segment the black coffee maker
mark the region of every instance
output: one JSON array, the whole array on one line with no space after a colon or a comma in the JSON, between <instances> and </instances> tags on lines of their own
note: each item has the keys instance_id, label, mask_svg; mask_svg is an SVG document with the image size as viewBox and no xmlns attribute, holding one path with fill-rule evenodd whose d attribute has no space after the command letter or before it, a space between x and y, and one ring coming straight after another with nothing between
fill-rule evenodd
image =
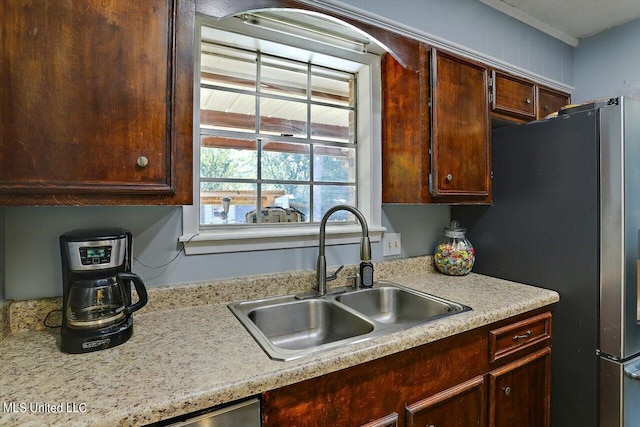
<instances>
[{"instance_id":1,"label":"black coffee maker","mask_svg":"<svg viewBox=\"0 0 640 427\"><path fill-rule=\"evenodd\" d=\"M61 331L61 351L68 353L84 353L109 348L126 342L133 334L133 320L132 313L143 307L147 301L146 289L139 275L131 273L132 233L120 228L106 228L102 229L79 229L60 235L63 283L63 307ZM132 304L131 283L135 287L139 300Z\"/></svg>"}]
</instances>

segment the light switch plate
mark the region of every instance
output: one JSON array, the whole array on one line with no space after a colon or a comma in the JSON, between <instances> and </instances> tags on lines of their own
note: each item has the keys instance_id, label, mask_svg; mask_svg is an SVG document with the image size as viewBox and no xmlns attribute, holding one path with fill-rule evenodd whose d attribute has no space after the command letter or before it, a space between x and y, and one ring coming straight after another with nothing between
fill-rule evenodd
<instances>
[{"instance_id":1,"label":"light switch plate","mask_svg":"<svg viewBox=\"0 0 640 427\"><path fill-rule=\"evenodd\" d=\"M401 233L385 233L383 237L383 256L401 255Z\"/></svg>"}]
</instances>

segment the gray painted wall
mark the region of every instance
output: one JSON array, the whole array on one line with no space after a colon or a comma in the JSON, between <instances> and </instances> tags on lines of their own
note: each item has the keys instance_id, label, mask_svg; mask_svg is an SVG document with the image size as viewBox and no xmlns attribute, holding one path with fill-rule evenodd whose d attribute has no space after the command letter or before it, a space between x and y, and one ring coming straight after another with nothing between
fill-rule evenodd
<instances>
[{"instance_id":1,"label":"gray painted wall","mask_svg":"<svg viewBox=\"0 0 640 427\"><path fill-rule=\"evenodd\" d=\"M575 93L573 97L573 102L582 102L592 99L608 98L623 95L640 99L640 56L638 46L640 39L640 19L624 25L608 30L586 39L582 40L575 50Z\"/></svg>"},{"instance_id":2,"label":"gray painted wall","mask_svg":"<svg viewBox=\"0 0 640 427\"><path fill-rule=\"evenodd\" d=\"M178 243L182 227L182 209L174 207L62 207L6 208L6 252L6 297L10 299L26 299L62 295L59 237L62 233L78 228L116 226L130 229L134 236L134 256L133 271L139 274L148 286L154 286L268 273L315 268L317 248L311 248L211 255L184 256ZM445 206L386 206L383 210L383 225L393 232L402 233L403 252L400 257L416 256L431 253L449 219L449 208ZM327 246L326 253L328 266L359 263L359 245ZM372 244L373 260L382 260L382 245ZM175 258L173 262L161 268L148 268L164 265Z\"/></svg>"},{"instance_id":3,"label":"gray painted wall","mask_svg":"<svg viewBox=\"0 0 640 427\"><path fill-rule=\"evenodd\" d=\"M343 0L341 2L412 27L423 32L476 51L518 67L569 85L573 85L573 47L518 21L475 0Z\"/></svg>"},{"instance_id":4,"label":"gray painted wall","mask_svg":"<svg viewBox=\"0 0 640 427\"><path fill-rule=\"evenodd\" d=\"M154 286L266 273L315 268L317 248L214 255L185 256L179 252L178 238L181 234L181 207L41 207L37 208L5 208L5 297L11 299L23 299L62 295L58 236L66 231L82 227L117 226L131 229L134 235L134 256L142 262L134 262L133 269L140 274L149 286ZM346 3L438 37L567 84L573 84L573 49L474 0L345 0ZM406 206L390 205L383 208L383 224L389 231L402 233L403 257L431 254L444 226L448 225L450 213L448 206ZM328 265L358 263L358 249L354 244L327 248ZM373 244L373 260L382 260L381 244ZM148 268L141 264L160 266L177 256L176 260L163 268Z\"/></svg>"}]
</instances>

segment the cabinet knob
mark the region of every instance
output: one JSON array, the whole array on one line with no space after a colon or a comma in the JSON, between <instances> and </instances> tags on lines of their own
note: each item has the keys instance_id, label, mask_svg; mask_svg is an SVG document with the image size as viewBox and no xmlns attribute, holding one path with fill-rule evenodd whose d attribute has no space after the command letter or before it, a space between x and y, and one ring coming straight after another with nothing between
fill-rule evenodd
<instances>
[{"instance_id":1,"label":"cabinet knob","mask_svg":"<svg viewBox=\"0 0 640 427\"><path fill-rule=\"evenodd\" d=\"M527 104L531 104L531 100L530 98L526 98L525 103Z\"/></svg>"},{"instance_id":2,"label":"cabinet knob","mask_svg":"<svg viewBox=\"0 0 640 427\"><path fill-rule=\"evenodd\" d=\"M508 396L511 392L511 388L509 387L504 387L503 390L504 394Z\"/></svg>"},{"instance_id":3,"label":"cabinet knob","mask_svg":"<svg viewBox=\"0 0 640 427\"><path fill-rule=\"evenodd\" d=\"M446 177L446 181L448 182L452 181L453 177L452 174L447 174Z\"/></svg>"},{"instance_id":4,"label":"cabinet knob","mask_svg":"<svg viewBox=\"0 0 640 427\"><path fill-rule=\"evenodd\" d=\"M137 164L138 166L143 168L147 166L149 162L148 158L144 156L140 156L137 160Z\"/></svg>"},{"instance_id":5,"label":"cabinet knob","mask_svg":"<svg viewBox=\"0 0 640 427\"><path fill-rule=\"evenodd\" d=\"M548 111L549 109L548 105L544 105L544 107L543 107L545 111Z\"/></svg>"}]
</instances>

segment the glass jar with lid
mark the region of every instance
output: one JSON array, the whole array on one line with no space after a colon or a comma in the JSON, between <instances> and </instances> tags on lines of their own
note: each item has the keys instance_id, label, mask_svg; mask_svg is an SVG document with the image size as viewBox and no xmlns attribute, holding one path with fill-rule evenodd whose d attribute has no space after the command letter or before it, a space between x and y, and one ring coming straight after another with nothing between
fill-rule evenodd
<instances>
[{"instance_id":1,"label":"glass jar with lid","mask_svg":"<svg viewBox=\"0 0 640 427\"><path fill-rule=\"evenodd\" d=\"M466 229L460 227L458 221L452 221L449 227L444 227L444 236L438 243L434 252L434 261L437 268L440 272L449 275L459 276L468 274L471 270L475 261L475 252L473 246L465 236Z\"/></svg>"}]
</instances>

